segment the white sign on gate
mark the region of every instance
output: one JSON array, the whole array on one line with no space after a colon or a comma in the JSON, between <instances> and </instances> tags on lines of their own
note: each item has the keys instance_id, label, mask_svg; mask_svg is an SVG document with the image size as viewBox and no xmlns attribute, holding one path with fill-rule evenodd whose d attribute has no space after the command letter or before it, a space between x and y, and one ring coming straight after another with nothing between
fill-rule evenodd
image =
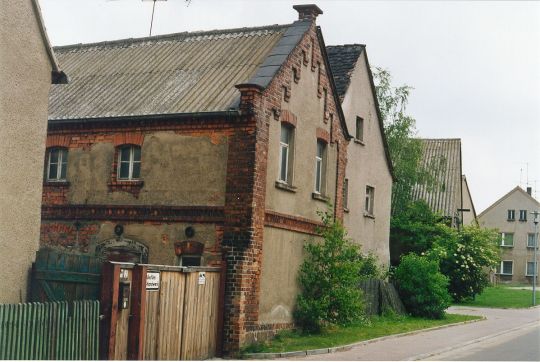
<instances>
[{"instance_id":1,"label":"white sign on gate","mask_svg":"<svg viewBox=\"0 0 540 362\"><path fill-rule=\"evenodd\" d=\"M205 272L199 272L198 284L200 285L204 285L206 280Z\"/></svg>"},{"instance_id":2,"label":"white sign on gate","mask_svg":"<svg viewBox=\"0 0 540 362\"><path fill-rule=\"evenodd\" d=\"M149 271L147 272L146 285L146 290L149 291L155 291L159 290L160 282L160 272L158 271Z\"/></svg>"}]
</instances>

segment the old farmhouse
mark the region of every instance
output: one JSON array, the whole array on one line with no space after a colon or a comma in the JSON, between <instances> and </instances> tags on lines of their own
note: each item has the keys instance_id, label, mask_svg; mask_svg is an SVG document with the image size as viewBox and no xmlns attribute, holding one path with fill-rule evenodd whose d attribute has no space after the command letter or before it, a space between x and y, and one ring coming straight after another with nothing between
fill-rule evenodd
<instances>
[{"instance_id":1,"label":"old farmhouse","mask_svg":"<svg viewBox=\"0 0 540 362\"><path fill-rule=\"evenodd\" d=\"M320 219L316 212L326 210L330 202L334 216L351 226L359 224L351 234L387 262L391 167L381 130L365 49L352 56L345 85L331 75L337 63L332 63L315 18L323 12L315 5L295 6L300 18L292 24L167 35L61 47L54 49L72 81L66 87L52 87L44 174L41 237L41 246L70 249L111 260L173 265L226 265L224 351L233 352L245 343L293 325L292 312L298 291L297 276L305 243L316 239ZM357 118L364 119L363 130L351 136L350 128L358 129ZM354 137L356 152L347 154Z\"/></svg>"}]
</instances>

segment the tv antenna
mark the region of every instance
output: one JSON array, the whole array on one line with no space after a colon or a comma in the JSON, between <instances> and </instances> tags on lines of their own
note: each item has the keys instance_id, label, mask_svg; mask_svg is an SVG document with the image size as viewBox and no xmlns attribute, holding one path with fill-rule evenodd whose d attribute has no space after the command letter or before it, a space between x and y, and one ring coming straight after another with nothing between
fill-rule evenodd
<instances>
[{"instance_id":1,"label":"tv antenna","mask_svg":"<svg viewBox=\"0 0 540 362\"><path fill-rule=\"evenodd\" d=\"M150 27L149 36L153 35L152 34L152 31L154 15L156 3L158 1L168 1L166 0L141 0L144 1L153 1L152 10L151 20Z\"/></svg>"}]
</instances>

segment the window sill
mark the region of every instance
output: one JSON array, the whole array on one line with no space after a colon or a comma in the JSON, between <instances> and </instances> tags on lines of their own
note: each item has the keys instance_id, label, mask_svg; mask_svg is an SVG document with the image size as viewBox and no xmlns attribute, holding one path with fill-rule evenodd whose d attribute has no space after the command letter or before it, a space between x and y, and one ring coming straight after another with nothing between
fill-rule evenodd
<instances>
[{"instance_id":1,"label":"window sill","mask_svg":"<svg viewBox=\"0 0 540 362\"><path fill-rule=\"evenodd\" d=\"M43 184L43 186L51 186L64 187L68 187L70 186L70 182L63 180L59 181L45 181Z\"/></svg>"},{"instance_id":2,"label":"window sill","mask_svg":"<svg viewBox=\"0 0 540 362\"><path fill-rule=\"evenodd\" d=\"M294 193L296 193L297 188L294 186L288 184L281 181L276 181L275 183L275 187L282 190Z\"/></svg>"},{"instance_id":3,"label":"window sill","mask_svg":"<svg viewBox=\"0 0 540 362\"><path fill-rule=\"evenodd\" d=\"M500 247L507 248L512 248L515 246L513 245L499 245Z\"/></svg>"},{"instance_id":4,"label":"window sill","mask_svg":"<svg viewBox=\"0 0 540 362\"><path fill-rule=\"evenodd\" d=\"M351 211L347 208L343 208L343 210L345 213L349 213Z\"/></svg>"},{"instance_id":5,"label":"window sill","mask_svg":"<svg viewBox=\"0 0 540 362\"><path fill-rule=\"evenodd\" d=\"M527 220L521 219L520 218L519 222L527 222Z\"/></svg>"},{"instance_id":6,"label":"window sill","mask_svg":"<svg viewBox=\"0 0 540 362\"><path fill-rule=\"evenodd\" d=\"M313 192L312 195L312 199L318 200L319 201L326 202L326 203L330 201L330 199L329 197L316 192Z\"/></svg>"},{"instance_id":7,"label":"window sill","mask_svg":"<svg viewBox=\"0 0 540 362\"><path fill-rule=\"evenodd\" d=\"M364 212L363 216L367 218L375 219L375 215L368 213L369 212Z\"/></svg>"},{"instance_id":8,"label":"window sill","mask_svg":"<svg viewBox=\"0 0 540 362\"><path fill-rule=\"evenodd\" d=\"M515 222L515 219L507 219L507 222Z\"/></svg>"},{"instance_id":9,"label":"window sill","mask_svg":"<svg viewBox=\"0 0 540 362\"><path fill-rule=\"evenodd\" d=\"M536 248L533 246L527 246L527 250L528 249L534 250ZM538 249L537 247L536 249Z\"/></svg>"},{"instance_id":10,"label":"window sill","mask_svg":"<svg viewBox=\"0 0 540 362\"><path fill-rule=\"evenodd\" d=\"M500 273L496 273L497 275L506 276L513 276L513 274Z\"/></svg>"},{"instance_id":11,"label":"window sill","mask_svg":"<svg viewBox=\"0 0 540 362\"><path fill-rule=\"evenodd\" d=\"M112 181L107 185L110 186L128 186L141 187L144 185L144 181L142 180L114 180L116 181Z\"/></svg>"},{"instance_id":12,"label":"window sill","mask_svg":"<svg viewBox=\"0 0 540 362\"><path fill-rule=\"evenodd\" d=\"M365 145L364 141L356 138L354 138L354 143L364 146L365 146Z\"/></svg>"}]
</instances>

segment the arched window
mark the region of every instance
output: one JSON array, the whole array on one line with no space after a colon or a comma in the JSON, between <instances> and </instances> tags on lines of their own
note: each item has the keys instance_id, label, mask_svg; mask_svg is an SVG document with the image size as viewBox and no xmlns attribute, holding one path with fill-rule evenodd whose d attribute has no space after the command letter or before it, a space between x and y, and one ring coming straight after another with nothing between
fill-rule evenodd
<instances>
[{"instance_id":1,"label":"arched window","mask_svg":"<svg viewBox=\"0 0 540 362\"><path fill-rule=\"evenodd\" d=\"M125 145L119 147L118 158L118 163L117 176L118 180L136 180L140 179L141 159L141 147L134 145Z\"/></svg>"},{"instance_id":2,"label":"arched window","mask_svg":"<svg viewBox=\"0 0 540 362\"><path fill-rule=\"evenodd\" d=\"M55 147L48 149L47 156L47 165L46 172L47 170L46 178L48 182L62 181L66 181L67 164L68 154L67 149Z\"/></svg>"}]
</instances>

